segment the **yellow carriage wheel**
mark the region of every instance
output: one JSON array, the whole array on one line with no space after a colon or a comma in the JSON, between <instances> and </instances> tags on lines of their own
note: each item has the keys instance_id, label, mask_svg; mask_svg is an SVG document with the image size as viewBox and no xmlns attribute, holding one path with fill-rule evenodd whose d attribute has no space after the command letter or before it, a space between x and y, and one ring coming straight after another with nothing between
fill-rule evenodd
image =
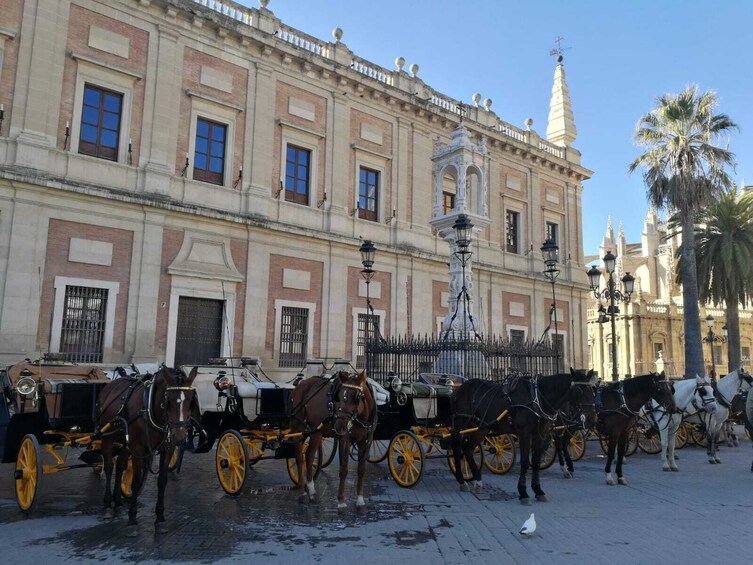
<instances>
[{"instance_id":1,"label":"yellow carriage wheel","mask_svg":"<svg viewBox=\"0 0 753 565\"><path fill-rule=\"evenodd\" d=\"M26 512L30 511L34 504L40 478L42 473L40 451L39 444L35 436L31 434L27 434L22 440L17 456L16 461L14 479L15 477L15 492L18 505L21 510Z\"/></svg>"},{"instance_id":2,"label":"yellow carriage wheel","mask_svg":"<svg viewBox=\"0 0 753 565\"><path fill-rule=\"evenodd\" d=\"M133 460L129 455L127 464L121 476L120 485L121 494L122 494L124 498L129 498L132 496L133 471Z\"/></svg>"},{"instance_id":3,"label":"yellow carriage wheel","mask_svg":"<svg viewBox=\"0 0 753 565\"><path fill-rule=\"evenodd\" d=\"M542 450L541 454L540 463L540 470L544 470L549 468L553 463L556 457L556 452L554 442L554 438L552 434L550 434L547 447L546 449ZM532 449L529 452L529 463L530 465L533 452Z\"/></svg>"},{"instance_id":4,"label":"yellow carriage wheel","mask_svg":"<svg viewBox=\"0 0 753 565\"><path fill-rule=\"evenodd\" d=\"M245 441L241 434L235 430L228 430L219 439L216 450L216 471L221 486L226 493L232 496L238 495L242 490L247 479L248 463L248 453Z\"/></svg>"},{"instance_id":5,"label":"yellow carriage wheel","mask_svg":"<svg viewBox=\"0 0 753 565\"><path fill-rule=\"evenodd\" d=\"M482 447L480 445L475 448L473 454L473 458L476 464L476 467L480 469L483 467L484 459L484 455ZM469 481L473 479L470 467L464 456L461 460L461 469L464 481ZM455 462L452 449L447 449L447 460L450 471L454 476L456 469Z\"/></svg>"},{"instance_id":6,"label":"yellow carriage wheel","mask_svg":"<svg viewBox=\"0 0 753 565\"><path fill-rule=\"evenodd\" d=\"M691 438L695 444L701 447L706 447L708 441L706 432L704 427L697 424L692 426L691 431Z\"/></svg>"},{"instance_id":7,"label":"yellow carriage wheel","mask_svg":"<svg viewBox=\"0 0 753 565\"><path fill-rule=\"evenodd\" d=\"M687 444L688 438L688 434L687 429L683 423L678 428L675 437L675 448L680 449L684 448Z\"/></svg>"},{"instance_id":8,"label":"yellow carriage wheel","mask_svg":"<svg viewBox=\"0 0 753 565\"><path fill-rule=\"evenodd\" d=\"M371 443L369 452L367 458L368 461L372 463L379 463L386 459L388 451L389 442L385 440L373 440Z\"/></svg>"},{"instance_id":9,"label":"yellow carriage wheel","mask_svg":"<svg viewBox=\"0 0 753 565\"><path fill-rule=\"evenodd\" d=\"M170 473L177 468L180 459L182 447L175 446L171 446L169 451L168 458L167 468Z\"/></svg>"},{"instance_id":10,"label":"yellow carriage wheel","mask_svg":"<svg viewBox=\"0 0 753 565\"><path fill-rule=\"evenodd\" d=\"M264 441L260 439L244 437L247 452L249 465L253 466L261 460L264 452Z\"/></svg>"},{"instance_id":11,"label":"yellow carriage wheel","mask_svg":"<svg viewBox=\"0 0 753 565\"><path fill-rule=\"evenodd\" d=\"M296 486L299 484L298 479L298 471L295 457L291 457L286 460L289 477ZM323 459L322 452L322 447L320 446L314 459L313 464L313 476L315 480L321 471ZM304 442L303 452L304 452L306 458L308 458L309 439L307 438ZM304 462L304 473L306 467Z\"/></svg>"},{"instance_id":12,"label":"yellow carriage wheel","mask_svg":"<svg viewBox=\"0 0 753 565\"><path fill-rule=\"evenodd\" d=\"M638 433L635 426L628 432L628 439L625 456L627 457L634 454L638 447ZM605 455L608 455L608 437L600 434L599 439L600 445ZM618 449L616 446L615 451L615 457L616 459Z\"/></svg>"},{"instance_id":13,"label":"yellow carriage wheel","mask_svg":"<svg viewBox=\"0 0 753 565\"><path fill-rule=\"evenodd\" d=\"M514 464L516 459L516 452L515 445L512 438L509 434L502 434L500 435L487 435L484 439L482 446L485 451L484 458L484 466L491 472L495 474L505 474L510 471Z\"/></svg>"},{"instance_id":14,"label":"yellow carriage wheel","mask_svg":"<svg viewBox=\"0 0 753 565\"><path fill-rule=\"evenodd\" d=\"M387 457L389 469L392 477L399 486L410 488L416 485L422 476L424 465L424 456L421 442L417 436L411 432L401 431L394 435L389 444Z\"/></svg>"},{"instance_id":15,"label":"yellow carriage wheel","mask_svg":"<svg viewBox=\"0 0 753 565\"><path fill-rule=\"evenodd\" d=\"M567 446L568 453L572 461L578 461L584 456L586 448L586 436L584 430L578 430L573 433Z\"/></svg>"},{"instance_id":16,"label":"yellow carriage wheel","mask_svg":"<svg viewBox=\"0 0 753 565\"><path fill-rule=\"evenodd\" d=\"M322 456L322 463L321 468L325 468L331 464L334 459L337 449L338 445L338 441L334 438L330 437L323 437L321 446Z\"/></svg>"},{"instance_id":17,"label":"yellow carriage wheel","mask_svg":"<svg viewBox=\"0 0 753 565\"><path fill-rule=\"evenodd\" d=\"M652 427L642 427L638 432L637 440L638 442L638 447L645 453L654 455L660 453L662 448L661 445L661 439L660 432L656 429Z\"/></svg>"}]
</instances>

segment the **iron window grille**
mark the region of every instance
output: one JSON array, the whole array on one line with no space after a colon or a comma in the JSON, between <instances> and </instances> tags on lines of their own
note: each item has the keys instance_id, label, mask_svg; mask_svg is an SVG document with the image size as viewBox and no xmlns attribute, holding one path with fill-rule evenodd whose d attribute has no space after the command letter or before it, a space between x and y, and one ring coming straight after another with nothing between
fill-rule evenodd
<instances>
[{"instance_id":1,"label":"iron window grille","mask_svg":"<svg viewBox=\"0 0 753 565\"><path fill-rule=\"evenodd\" d=\"M380 322L380 316L371 314L359 313L358 315L356 367L365 367L366 357L366 343L373 340L378 334L378 330Z\"/></svg>"},{"instance_id":2,"label":"iron window grille","mask_svg":"<svg viewBox=\"0 0 753 565\"><path fill-rule=\"evenodd\" d=\"M66 359L73 362L84 363L102 363L108 293L107 289L78 286L66 286L60 345L60 352L66 354Z\"/></svg>"},{"instance_id":3,"label":"iron window grille","mask_svg":"<svg viewBox=\"0 0 753 565\"><path fill-rule=\"evenodd\" d=\"M117 162L122 108L122 94L89 84L85 84L80 128L79 153L89 155Z\"/></svg>"},{"instance_id":4,"label":"iron window grille","mask_svg":"<svg viewBox=\"0 0 753 565\"><path fill-rule=\"evenodd\" d=\"M280 348L279 361L279 367L304 367L307 356L308 332L308 322L309 310L305 308L289 307L283 307L281 314Z\"/></svg>"}]
</instances>

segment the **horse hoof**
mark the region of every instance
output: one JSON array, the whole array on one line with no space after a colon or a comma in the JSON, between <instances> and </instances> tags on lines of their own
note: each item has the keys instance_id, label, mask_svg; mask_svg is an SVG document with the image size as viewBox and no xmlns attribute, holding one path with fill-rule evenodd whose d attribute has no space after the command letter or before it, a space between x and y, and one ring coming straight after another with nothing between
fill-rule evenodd
<instances>
[{"instance_id":1,"label":"horse hoof","mask_svg":"<svg viewBox=\"0 0 753 565\"><path fill-rule=\"evenodd\" d=\"M470 488L467 483L461 483L460 486L460 491L463 492L469 492L470 490Z\"/></svg>"},{"instance_id":2,"label":"horse hoof","mask_svg":"<svg viewBox=\"0 0 753 565\"><path fill-rule=\"evenodd\" d=\"M719 458L715 458L715 463L717 464L721 464L721 460Z\"/></svg>"},{"instance_id":3,"label":"horse hoof","mask_svg":"<svg viewBox=\"0 0 753 565\"><path fill-rule=\"evenodd\" d=\"M482 493L483 489L483 485L481 481L479 481L475 483L473 487L473 492L476 493Z\"/></svg>"},{"instance_id":4,"label":"horse hoof","mask_svg":"<svg viewBox=\"0 0 753 565\"><path fill-rule=\"evenodd\" d=\"M669 472L671 471L670 467L667 466L662 468L662 470L665 472Z\"/></svg>"},{"instance_id":5,"label":"horse hoof","mask_svg":"<svg viewBox=\"0 0 753 565\"><path fill-rule=\"evenodd\" d=\"M532 502L529 497L524 497L526 498L521 498L520 501L521 504L527 506L531 506L532 504Z\"/></svg>"},{"instance_id":6,"label":"horse hoof","mask_svg":"<svg viewBox=\"0 0 753 565\"><path fill-rule=\"evenodd\" d=\"M709 464L716 464L716 461L714 459L710 459L708 460Z\"/></svg>"},{"instance_id":7,"label":"horse hoof","mask_svg":"<svg viewBox=\"0 0 753 565\"><path fill-rule=\"evenodd\" d=\"M606 484L610 486L614 486L617 484L615 480L612 478L610 478L606 480Z\"/></svg>"},{"instance_id":8,"label":"horse hoof","mask_svg":"<svg viewBox=\"0 0 753 565\"><path fill-rule=\"evenodd\" d=\"M675 466L676 467L672 467L671 470L673 472L679 472L679 468Z\"/></svg>"},{"instance_id":9,"label":"horse hoof","mask_svg":"<svg viewBox=\"0 0 753 565\"><path fill-rule=\"evenodd\" d=\"M126 537L131 538L136 537L138 534L138 527L134 525L130 525L126 527L125 534Z\"/></svg>"},{"instance_id":10,"label":"horse hoof","mask_svg":"<svg viewBox=\"0 0 753 565\"><path fill-rule=\"evenodd\" d=\"M366 513L367 509L367 507L364 503L363 505L357 505L356 508L356 512L361 515Z\"/></svg>"},{"instance_id":11,"label":"horse hoof","mask_svg":"<svg viewBox=\"0 0 753 565\"><path fill-rule=\"evenodd\" d=\"M571 472L567 471L566 470L563 474L565 479L571 479L573 478L573 474Z\"/></svg>"},{"instance_id":12,"label":"horse hoof","mask_svg":"<svg viewBox=\"0 0 753 565\"><path fill-rule=\"evenodd\" d=\"M309 496L309 502L313 504L318 504L320 499L319 498L318 494L314 494L314 495Z\"/></svg>"},{"instance_id":13,"label":"horse hoof","mask_svg":"<svg viewBox=\"0 0 753 565\"><path fill-rule=\"evenodd\" d=\"M538 502L548 502L546 495L536 495L536 497L535 497Z\"/></svg>"},{"instance_id":14,"label":"horse hoof","mask_svg":"<svg viewBox=\"0 0 753 565\"><path fill-rule=\"evenodd\" d=\"M627 482L624 478L620 477L618 479L618 484L620 485L627 486L628 483Z\"/></svg>"},{"instance_id":15,"label":"horse hoof","mask_svg":"<svg viewBox=\"0 0 753 565\"><path fill-rule=\"evenodd\" d=\"M106 508L104 511L103 515L105 519L110 519L114 518L114 513L112 509L110 508Z\"/></svg>"},{"instance_id":16,"label":"horse hoof","mask_svg":"<svg viewBox=\"0 0 753 565\"><path fill-rule=\"evenodd\" d=\"M168 532L168 528L166 522L159 522L155 523L155 532L158 534L164 534Z\"/></svg>"},{"instance_id":17,"label":"horse hoof","mask_svg":"<svg viewBox=\"0 0 753 565\"><path fill-rule=\"evenodd\" d=\"M337 511L338 514L340 515L344 514L347 510L347 505L345 504L338 504Z\"/></svg>"},{"instance_id":18,"label":"horse hoof","mask_svg":"<svg viewBox=\"0 0 753 565\"><path fill-rule=\"evenodd\" d=\"M298 497L298 502L301 504L306 504L309 502L309 498L307 494L300 494Z\"/></svg>"}]
</instances>

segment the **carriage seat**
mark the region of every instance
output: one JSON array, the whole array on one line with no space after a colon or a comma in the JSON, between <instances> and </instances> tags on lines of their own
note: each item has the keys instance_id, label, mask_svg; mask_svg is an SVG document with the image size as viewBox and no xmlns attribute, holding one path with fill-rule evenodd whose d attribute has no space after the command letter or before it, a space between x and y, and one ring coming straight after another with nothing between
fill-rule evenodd
<instances>
[{"instance_id":1,"label":"carriage seat","mask_svg":"<svg viewBox=\"0 0 753 565\"><path fill-rule=\"evenodd\" d=\"M245 382L236 380L236 384L239 397L245 399L254 399L258 398L261 390L265 389L288 388L294 388L292 384L286 383L260 382Z\"/></svg>"},{"instance_id":2,"label":"carriage seat","mask_svg":"<svg viewBox=\"0 0 753 565\"><path fill-rule=\"evenodd\" d=\"M389 392L382 386L371 378L368 378L368 382L374 394L376 403L379 407L387 404L389 400L390 396Z\"/></svg>"}]
</instances>

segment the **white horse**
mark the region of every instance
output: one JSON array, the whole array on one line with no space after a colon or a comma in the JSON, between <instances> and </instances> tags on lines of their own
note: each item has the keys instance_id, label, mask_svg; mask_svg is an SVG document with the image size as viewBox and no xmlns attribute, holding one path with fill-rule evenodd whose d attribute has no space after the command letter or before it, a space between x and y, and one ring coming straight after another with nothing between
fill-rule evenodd
<instances>
[{"instance_id":1,"label":"white horse","mask_svg":"<svg viewBox=\"0 0 753 565\"><path fill-rule=\"evenodd\" d=\"M659 429L662 449L661 456L663 471L679 471L675 461L675 443L676 433L684 418L703 411L712 414L717 410L717 406L710 380L706 377L695 376L695 379L689 379L673 382L673 395L678 412L670 413L655 401L651 402L652 408L649 418L653 420L655 425Z\"/></svg>"},{"instance_id":2,"label":"white horse","mask_svg":"<svg viewBox=\"0 0 753 565\"><path fill-rule=\"evenodd\" d=\"M738 368L719 379L716 385L715 396L718 402L718 409L712 413L699 413L697 417L705 426L707 437L707 455L709 463L714 464L722 463L716 453L717 447L717 440L722 429L730 414L729 407L736 393L748 391L753 384L753 377Z\"/></svg>"}]
</instances>

